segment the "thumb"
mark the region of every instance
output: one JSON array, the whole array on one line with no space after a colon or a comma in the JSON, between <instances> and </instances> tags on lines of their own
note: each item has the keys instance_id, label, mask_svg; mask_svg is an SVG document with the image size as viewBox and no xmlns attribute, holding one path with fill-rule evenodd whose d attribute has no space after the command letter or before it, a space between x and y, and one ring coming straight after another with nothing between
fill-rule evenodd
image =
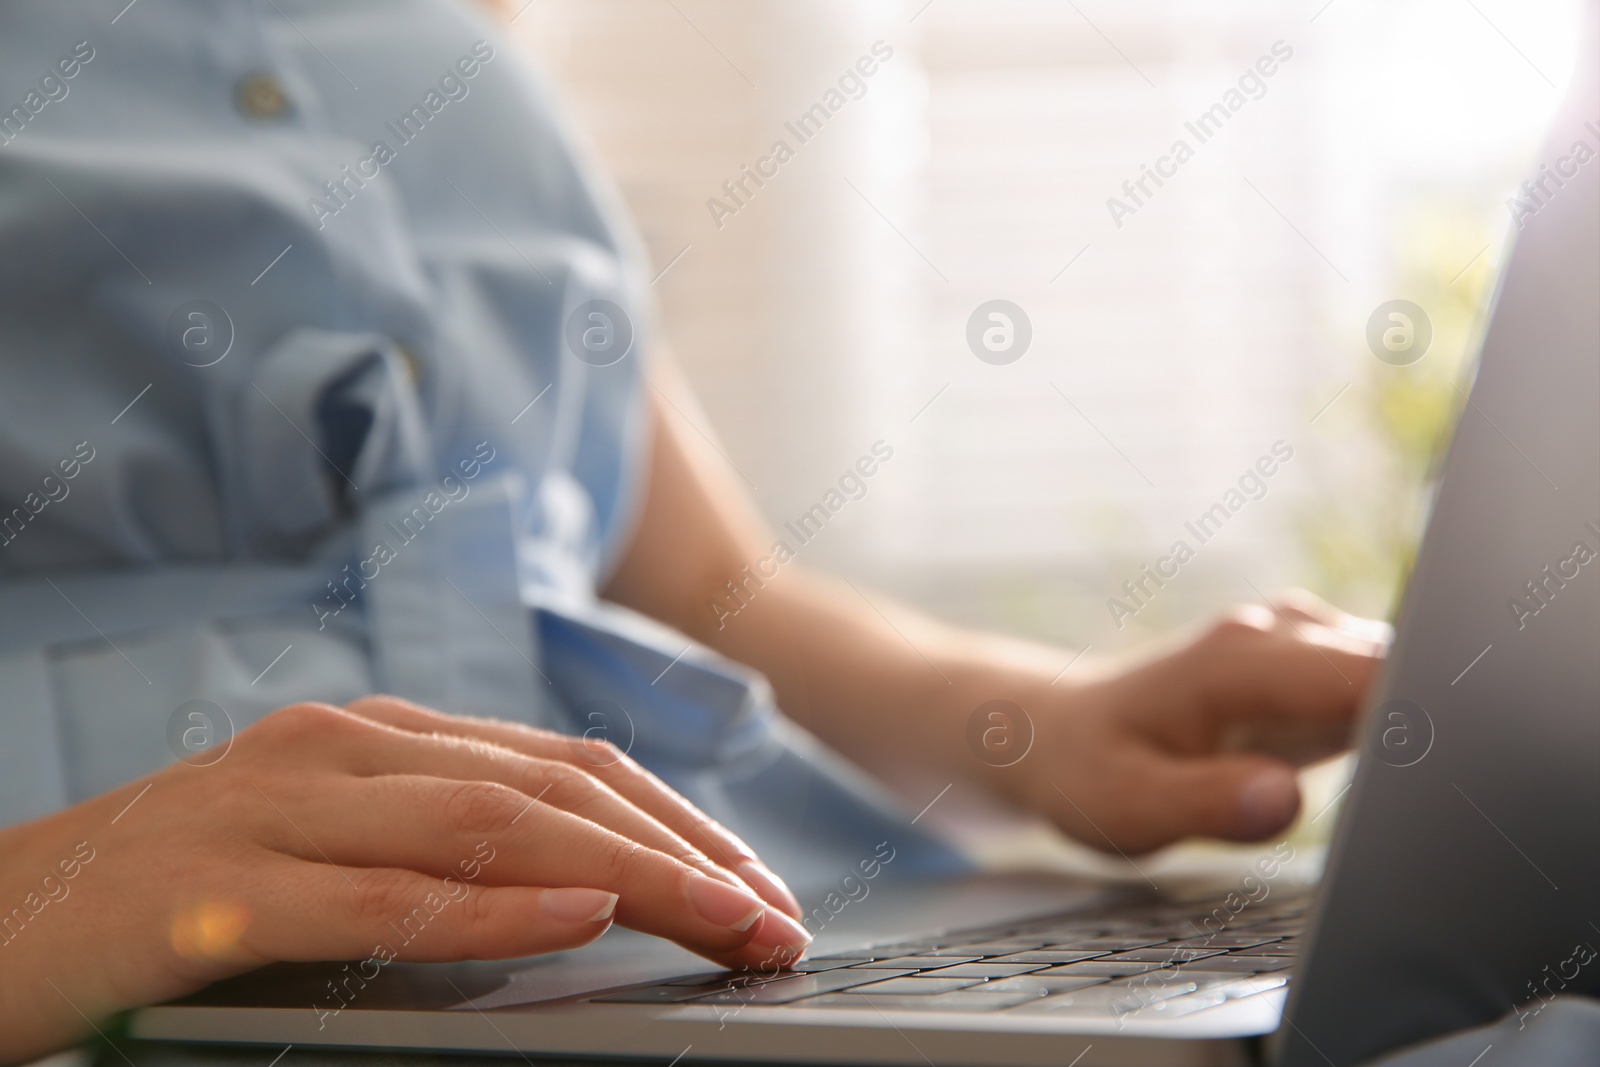
<instances>
[{"instance_id":1,"label":"thumb","mask_svg":"<svg viewBox=\"0 0 1600 1067\"><path fill-rule=\"evenodd\" d=\"M1258 841L1284 830L1299 812L1301 798L1293 767L1265 756L1241 754L1182 758L1161 758L1150 770L1150 787L1147 794L1152 822L1164 823L1172 841L1195 834L1242 842Z\"/></svg>"}]
</instances>

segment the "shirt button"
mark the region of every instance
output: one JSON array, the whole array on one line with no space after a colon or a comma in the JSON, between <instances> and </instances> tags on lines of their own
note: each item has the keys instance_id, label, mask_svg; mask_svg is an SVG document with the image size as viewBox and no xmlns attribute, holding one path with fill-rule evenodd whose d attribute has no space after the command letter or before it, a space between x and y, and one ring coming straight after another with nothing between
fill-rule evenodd
<instances>
[{"instance_id":1,"label":"shirt button","mask_svg":"<svg viewBox=\"0 0 1600 1067\"><path fill-rule=\"evenodd\" d=\"M236 90L238 106L246 114L257 119L278 119L289 111L289 99L284 89L275 77L266 73L255 73L241 79Z\"/></svg>"},{"instance_id":2,"label":"shirt button","mask_svg":"<svg viewBox=\"0 0 1600 1067\"><path fill-rule=\"evenodd\" d=\"M400 343L397 347L402 366L407 376L409 382L413 385L417 385L422 380L422 366L420 358L414 350L406 345Z\"/></svg>"}]
</instances>

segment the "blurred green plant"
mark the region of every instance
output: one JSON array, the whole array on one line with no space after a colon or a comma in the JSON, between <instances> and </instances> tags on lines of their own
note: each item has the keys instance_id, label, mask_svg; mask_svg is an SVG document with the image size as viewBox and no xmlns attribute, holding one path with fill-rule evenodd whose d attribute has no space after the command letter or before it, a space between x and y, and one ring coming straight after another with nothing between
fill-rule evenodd
<instances>
[{"instance_id":1,"label":"blurred green plant","mask_svg":"<svg viewBox=\"0 0 1600 1067\"><path fill-rule=\"evenodd\" d=\"M1351 611L1387 618L1411 568L1444 449L1469 387L1462 370L1476 349L1482 313L1495 272L1496 220L1420 196L1413 210L1402 212L1406 220L1397 251L1394 294L1414 301L1428 313L1434 337L1425 357L1410 366L1390 366L1363 349L1359 362L1365 369L1318 429L1357 443L1329 493L1297 517L1296 526L1308 570L1307 584Z\"/></svg>"}]
</instances>

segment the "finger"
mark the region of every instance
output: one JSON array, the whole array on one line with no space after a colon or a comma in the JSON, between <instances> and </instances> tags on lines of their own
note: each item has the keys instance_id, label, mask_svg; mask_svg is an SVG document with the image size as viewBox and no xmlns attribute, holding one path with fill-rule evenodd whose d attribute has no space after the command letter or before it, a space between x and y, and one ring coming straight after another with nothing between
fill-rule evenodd
<instances>
[{"instance_id":1,"label":"finger","mask_svg":"<svg viewBox=\"0 0 1600 1067\"><path fill-rule=\"evenodd\" d=\"M1352 740L1353 723L1346 720L1273 719L1263 718L1233 719L1225 724L1217 735L1214 747L1219 752L1247 752L1268 755L1294 766L1305 766L1338 754L1349 748Z\"/></svg>"},{"instance_id":2,"label":"finger","mask_svg":"<svg viewBox=\"0 0 1600 1067\"><path fill-rule=\"evenodd\" d=\"M1351 636L1371 644L1386 646L1392 637L1392 628L1382 621L1364 618L1345 612L1312 593L1301 588L1291 588L1273 598L1269 605L1288 621L1313 624Z\"/></svg>"},{"instance_id":3,"label":"finger","mask_svg":"<svg viewBox=\"0 0 1600 1067\"><path fill-rule=\"evenodd\" d=\"M1175 758L1151 752L1140 758L1125 777L1130 786L1119 800L1123 811L1117 823L1130 828L1123 837L1129 850L1146 851L1195 835L1243 842L1259 841L1282 831L1292 823L1300 807L1300 795L1293 769L1281 761L1261 756L1237 755Z\"/></svg>"},{"instance_id":4,"label":"finger","mask_svg":"<svg viewBox=\"0 0 1600 1067\"><path fill-rule=\"evenodd\" d=\"M1342 625L1345 617L1343 613L1321 598L1303 588L1290 588L1269 599L1269 606L1276 611L1300 621L1311 622L1330 628L1336 628Z\"/></svg>"},{"instance_id":5,"label":"finger","mask_svg":"<svg viewBox=\"0 0 1600 1067\"><path fill-rule=\"evenodd\" d=\"M1237 616L1220 622L1167 668L1196 681L1207 710L1218 723L1249 717L1322 721L1350 721L1381 662L1375 651L1324 627L1299 623L1291 630L1261 626L1247 618Z\"/></svg>"},{"instance_id":6,"label":"finger","mask_svg":"<svg viewBox=\"0 0 1600 1067\"><path fill-rule=\"evenodd\" d=\"M802 927L769 907L748 890L711 877L678 860L585 819L499 784L408 775L370 777L334 777L325 781L315 797L274 799L287 813L294 812L295 834L284 834L281 847L292 854L341 866L406 868L438 878L448 876L496 885L599 888L617 894L616 922L670 940L728 966L756 966L776 958L783 964L798 956L810 939Z\"/></svg>"},{"instance_id":7,"label":"finger","mask_svg":"<svg viewBox=\"0 0 1600 1067\"><path fill-rule=\"evenodd\" d=\"M534 758L489 742L466 737L414 733L361 719L361 735L347 751L344 766L358 775L416 775L465 781L494 782L587 819L654 850L663 853L714 878L745 889L752 888L647 813L638 808L583 768L557 760Z\"/></svg>"},{"instance_id":8,"label":"finger","mask_svg":"<svg viewBox=\"0 0 1600 1067\"><path fill-rule=\"evenodd\" d=\"M421 962L510 958L575 948L593 941L609 928L617 897L606 891L584 887L543 888L473 885L394 868L344 868L275 856L252 880L252 888L244 901L210 900L180 910L174 922L174 945L191 958L244 959L248 962L391 959Z\"/></svg>"},{"instance_id":9,"label":"finger","mask_svg":"<svg viewBox=\"0 0 1600 1067\"><path fill-rule=\"evenodd\" d=\"M611 787L616 793L646 812L724 868L734 872L761 897L796 919L802 916L800 906L787 886L759 860L754 851L735 835L709 817L614 746L538 730L514 723L447 716L393 697L372 696L346 706L351 713L401 729L422 733L446 733L482 739L533 757L571 761Z\"/></svg>"}]
</instances>

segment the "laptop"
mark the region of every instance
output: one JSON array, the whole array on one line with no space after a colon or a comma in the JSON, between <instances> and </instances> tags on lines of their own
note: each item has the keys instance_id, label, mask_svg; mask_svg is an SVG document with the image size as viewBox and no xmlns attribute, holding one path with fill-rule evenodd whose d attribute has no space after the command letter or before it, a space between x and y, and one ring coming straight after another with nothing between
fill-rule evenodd
<instances>
[{"instance_id":1,"label":"laptop","mask_svg":"<svg viewBox=\"0 0 1600 1067\"><path fill-rule=\"evenodd\" d=\"M352 989L349 966L275 967L133 1015L129 1036L164 1041L515 1055L527 1060L862 1064L962 1067L1276 1064L1280 1067L1339 1067L1518 1010L1527 1021L1555 992L1600 993L1600 904L1600 236L1600 134L1592 69L1579 74L1524 204L1470 389L1462 385L1461 412L1396 626L1396 640L1358 731L1358 764L1319 885L1294 887L1270 858L1233 884L1135 887L1037 875L876 884L871 898L842 909L793 973L716 973L679 948L620 929L577 953L497 964L392 965L333 1012L329 993Z\"/></svg>"}]
</instances>

